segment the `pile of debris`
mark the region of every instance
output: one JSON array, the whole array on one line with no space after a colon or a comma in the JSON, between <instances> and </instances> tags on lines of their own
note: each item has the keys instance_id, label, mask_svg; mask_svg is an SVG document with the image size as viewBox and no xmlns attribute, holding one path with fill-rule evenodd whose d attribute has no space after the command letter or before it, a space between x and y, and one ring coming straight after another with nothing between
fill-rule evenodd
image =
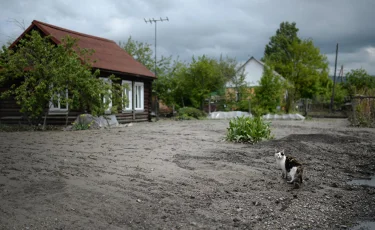
<instances>
[{"instance_id":1,"label":"pile of debris","mask_svg":"<svg viewBox=\"0 0 375 230\"><path fill-rule=\"evenodd\" d=\"M245 116L246 117L253 117L253 115L247 112L238 111L234 111L226 112L219 111L217 112L213 112L208 115L208 118L215 119L229 119L237 117ZM280 115L276 114L267 114L262 116L263 119L268 120L303 120L306 118L305 117L297 113L295 114L284 114Z\"/></svg>"}]
</instances>

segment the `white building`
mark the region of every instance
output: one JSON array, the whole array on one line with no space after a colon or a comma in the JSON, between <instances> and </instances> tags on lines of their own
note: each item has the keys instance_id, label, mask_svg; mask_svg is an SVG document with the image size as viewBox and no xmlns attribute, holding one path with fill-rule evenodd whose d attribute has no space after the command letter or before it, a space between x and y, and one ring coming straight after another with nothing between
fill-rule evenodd
<instances>
[{"instance_id":1,"label":"white building","mask_svg":"<svg viewBox=\"0 0 375 230\"><path fill-rule=\"evenodd\" d=\"M252 57L244 63L238 70L238 71L242 71L243 68L244 70L245 78L245 82L248 87L260 86L259 85L259 83L262 76L263 75L264 63L258 60L253 57ZM230 88L235 87L233 83L234 82L228 82L226 86L228 88ZM273 73L279 76L283 79L285 79L275 71Z\"/></svg>"}]
</instances>

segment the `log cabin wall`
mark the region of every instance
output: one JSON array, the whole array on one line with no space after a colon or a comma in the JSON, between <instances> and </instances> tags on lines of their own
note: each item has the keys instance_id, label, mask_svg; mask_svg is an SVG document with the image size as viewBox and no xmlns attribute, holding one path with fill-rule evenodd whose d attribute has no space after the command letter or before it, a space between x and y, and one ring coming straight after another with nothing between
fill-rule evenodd
<instances>
[{"instance_id":1,"label":"log cabin wall","mask_svg":"<svg viewBox=\"0 0 375 230\"><path fill-rule=\"evenodd\" d=\"M120 124L123 124L133 122L138 122L151 121L151 105L152 83L152 79L144 78L137 76L116 74L114 75L122 79L119 81L125 80L135 82L143 82L144 86L144 109L141 111L132 110L130 111L123 111L121 107L115 114L117 119ZM20 111L20 106L16 102L14 98L10 98L6 99L0 99L0 124L28 124L27 120ZM63 125L67 124L70 125L76 118L76 117L85 112L82 110L70 110L69 113L49 114L47 117L47 125ZM111 72L103 71L99 77L107 77L114 73ZM4 92L10 85L0 88L0 92Z\"/></svg>"}]
</instances>

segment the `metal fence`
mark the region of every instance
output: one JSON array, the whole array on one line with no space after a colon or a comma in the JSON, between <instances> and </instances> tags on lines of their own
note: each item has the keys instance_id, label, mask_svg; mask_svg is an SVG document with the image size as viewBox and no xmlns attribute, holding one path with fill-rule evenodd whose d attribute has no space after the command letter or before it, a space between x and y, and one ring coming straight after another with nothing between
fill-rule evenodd
<instances>
[{"instance_id":1,"label":"metal fence","mask_svg":"<svg viewBox=\"0 0 375 230\"><path fill-rule=\"evenodd\" d=\"M330 102L322 101L324 100L314 99L301 99L299 100L295 103L296 109L299 113L305 116L318 117L328 117L347 118L349 113L352 109L351 108L350 98L347 98L344 103L337 103L335 102L331 109L331 105Z\"/></svg>"}]
</instances>

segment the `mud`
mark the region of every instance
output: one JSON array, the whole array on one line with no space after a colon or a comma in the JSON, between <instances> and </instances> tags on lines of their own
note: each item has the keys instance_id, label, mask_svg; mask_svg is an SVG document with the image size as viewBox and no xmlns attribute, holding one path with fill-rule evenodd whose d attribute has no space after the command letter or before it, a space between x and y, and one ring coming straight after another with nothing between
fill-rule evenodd
<instances>
[{"instance_id":1,"label":"mud","mask_svg":"<svg viewBox=\"0 0 375 230\"><path fill-rule=\"evenodd\" d=\"M289 121L272 121L272 129L275 139L254 145L228 143L224 139L229 120L177 121L161 121L150 123L137 123L132 126L105 130L0 133L0 229L340 229L353 227L358 223L375 222L375 188L370 186L347 184L354 179L369 178L375 174L375 129L349 128L346 120L331 120ZM281 170L277 168L273 154L275 148L284 149L286 153L294 156L305 164L304 182L300 189L295 189L281 178Z\"/></svg>"}]
</instances>

